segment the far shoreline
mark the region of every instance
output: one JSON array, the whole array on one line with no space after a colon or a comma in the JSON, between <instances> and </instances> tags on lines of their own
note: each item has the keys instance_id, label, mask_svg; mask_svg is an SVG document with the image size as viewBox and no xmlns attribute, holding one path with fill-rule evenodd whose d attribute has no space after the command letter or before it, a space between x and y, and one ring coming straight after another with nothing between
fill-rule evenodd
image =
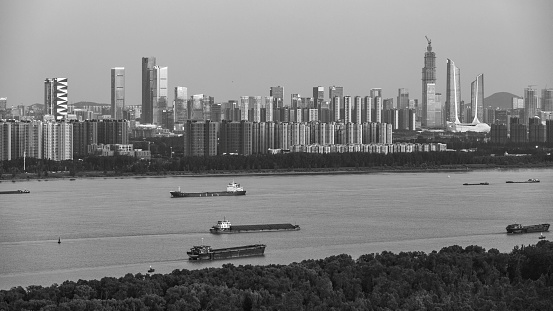
<instances>
[{"instance_id":1,"label":"far shoreline","mask_svg":"<svg viewBox=\"0 0 553 311\"><path fill-rule=\"evenodd\" d=\"M309 169L256 170L242 171L226 171L192 172L168 171L157 173L148 173L136 174L122 173L118 174L112 171L105 172L79 172L73 176L66 172L53 172L45 176L38 177L36 173L22 173L6 178L0 178L0 183L28 181L43 181L89 179L104 179L155 178L178 177L215 177L238 176L286 176L309 175L333 175L356 174L397 173L424 173L447 172L466 172L478 170L490 170L500 169L504 170L517 169L534 169L553 168L553 163L541 163L537 164L511 165L503 165L469 164L420 167L390 167L386 166L380 167L339 168Z\"/></svg>"}]
</instances>

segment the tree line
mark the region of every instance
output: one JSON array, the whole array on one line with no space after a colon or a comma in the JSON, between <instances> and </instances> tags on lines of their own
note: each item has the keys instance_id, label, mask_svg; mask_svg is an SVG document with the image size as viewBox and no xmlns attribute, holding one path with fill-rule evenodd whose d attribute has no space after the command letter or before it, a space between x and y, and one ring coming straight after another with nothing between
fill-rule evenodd
<instances>
[{"instance_id":1,"label":"tree line","mask_svg":"<svg viewBox=\"0 0 553 311\"><path fill-rule=\"evenodd\" d=\"M320 171L346 169L350 170L383 168L388 169L418 169L458 167L465 165L496 166L553 165L552 149L538 148L534 145L505 146L488 144L475 149L471 152L458 151L375 154L358 152L354 153L335 153L325 154L303 153L287 153L256 155L221 155L208 157L171 155L171 145L157 142L157 146L150 149L156 150L152 159L147 160L126 156L103 157L99 156L88 156L73 160L62 161L28 158L24 161L21 157L12 161L0 161L0 177L14 177L24 172L33 174L37 177L48 177L51 172L64 172L71 177L92 172L119 175L188 173L247 172L290 171ZM509 154L526 154L526 156L513 156Z\"/></svg>"},{"instance_id":2,"label":"tree line","mask_svg":"<svg viewBox=\"0 0 553 311\"><path fill-rule=\"evenodd\" d=\"M509 253L502 253L495 249L486 250L479 246L450 246L429 253L419 252L385 252L362 255L356 261L348 255L343 254L318 260L305 260L299 263L261 266L224 264L221 268L208 268L196 270L176 270L168 274L128 274L119 278L107 277L97 280L66 281L59 285L18 287L0 291L0 310L363 310L553 310L553 243L545 240L533 245L516 247Z\"/></svg>"}]
</instances>

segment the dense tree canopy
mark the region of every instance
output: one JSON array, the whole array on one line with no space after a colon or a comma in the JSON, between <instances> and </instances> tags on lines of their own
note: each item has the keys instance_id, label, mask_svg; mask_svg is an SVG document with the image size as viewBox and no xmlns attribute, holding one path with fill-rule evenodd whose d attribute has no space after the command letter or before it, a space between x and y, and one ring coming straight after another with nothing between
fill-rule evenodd
<instances>
[{"instance_id":1,"label":"dense tree canopy","mask_svg":"<svg viewBox=\"0 0 553 311\"><path fill-rule=\"evenodd\" d=\"M197 270L175 270L169 274L128 274L121 278L105 277L100 280L90 280L66 281L59 285L18 287L0 291L0 310L553 310L553 242L541 241L534 246L516 247L510 254L502 253L494 249L486 250L478 246L461 247L456 244L431 253L413 252L366 254L355 260L344 254L317 260L308 260L287 265L241 266L226 264L221 268L209 268Z\"/></svg>"}]
</instances>

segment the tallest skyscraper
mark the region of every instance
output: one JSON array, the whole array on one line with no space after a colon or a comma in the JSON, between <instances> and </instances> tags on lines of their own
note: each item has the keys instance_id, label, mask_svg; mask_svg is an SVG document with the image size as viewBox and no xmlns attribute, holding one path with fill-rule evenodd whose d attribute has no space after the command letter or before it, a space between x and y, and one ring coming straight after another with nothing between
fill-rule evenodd
<instances>
[{"instance_id":1,"label":"tallest skyscraper","mask_svg":"<svg viewBox=\"0 0 553 311\"><path fill-rule=\"evenodd\" d=\"M434 52L432 51L431 40L426 37L428 43L427 50L424 57L424 66L422 69L422 106L421 127L430 128L439 126L441 123L439 119L440 112L440 108L436 101L436 57Z\"/></svg>"}]
</instances>

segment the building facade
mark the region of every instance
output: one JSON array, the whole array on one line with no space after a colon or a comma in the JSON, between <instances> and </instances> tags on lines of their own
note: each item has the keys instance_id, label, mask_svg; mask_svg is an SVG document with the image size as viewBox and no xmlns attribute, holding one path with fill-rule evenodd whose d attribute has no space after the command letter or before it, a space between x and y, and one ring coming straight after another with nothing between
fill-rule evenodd
<instances>
[{"instance_id":1,"label":"building facade","mask_svg":"<svg viewBox=\"0 0 553 311\"><path fill-rule=\"evenodd\" d=\"M153 88L155 87L154 76L153 70L156 65L156 57L142 57L142 104L141 119L141 123L146 124L153 124L153 101L152 103L153 95Z\"/></svg>"},{"instance_id":2,"label":"building facade","mask_svg":"<svg viewBox=\"0 0 553 311\"><path fill-rule=\"evenodd\" d=\"M447 75L446 88L445 109L444 113L445 118L444 123L451 122L456 124L460 123L459 116L460 107L461 99L460 76L460 70L451 59L447 59Z\"/></svg>"},{"instance_id":3,"label":"building facade","mask_svg":"<svg viewBox=\"0 0 553 311\"><path fill-rule=\"evenodd\" d=\"M484 75L480 73L476 78L471 84L471 108L473 116L472 123L484 122L484 80Z\"/></svg>"},{"instance_id":4,"label":"building facade","mask_svg":"<svg viewBox=\"0 0 553 311\"><path fill-rule=\"evenodd\" d=\"M436 59L435 52L432 51L431 41L427 39L428 41L427 51L425 52L424 59L424 66L422 69L422 98L421 103L422 107L421 116L421 126L425 128L429 128L434 127L436 123L432 114L432 110L434 110L435 101L436 75ZM430 105L430 111L428 110Z\"/></svg>"},{"instance_id":5,"label":"building facade","mask_svg":"<svg viewBox=\"0 0 553 311\"><path fill-rule=\"evenodd\" d=\"M112 118L116 120L124 119L123 114L125 107L125 69L122 67L116 67L111 69L111 108Z\"/></svg>"},{"instance_id":6,"label":"building facade","mask_svg":"<svg viewBox=\"0 0 553 311\"><path fill-rule=\"evenodd\" d=\"M46 111L46 114L54 116L54 120L62 120L66 119L68 112L68 78L54 78L50 79L45 79L45 94L44 103Z\"/></svg>"}]
</instances>

